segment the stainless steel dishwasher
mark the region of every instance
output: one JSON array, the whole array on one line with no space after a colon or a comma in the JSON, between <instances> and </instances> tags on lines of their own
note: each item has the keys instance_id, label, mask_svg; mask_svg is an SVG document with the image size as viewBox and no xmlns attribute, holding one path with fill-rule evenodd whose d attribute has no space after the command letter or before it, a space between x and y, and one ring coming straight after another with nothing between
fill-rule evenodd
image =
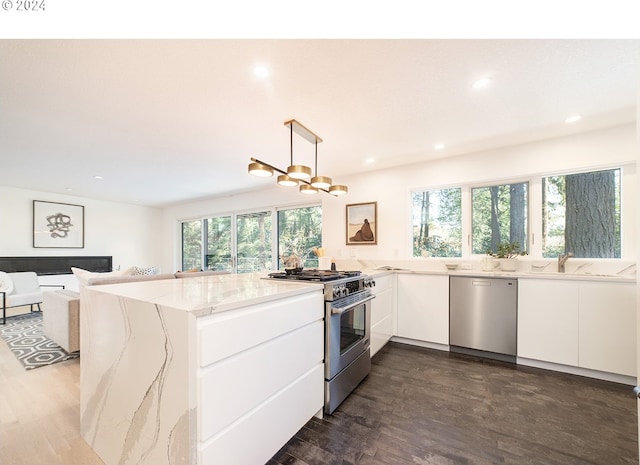
<instances>
[{"instance_id":1,"label":"stainless steel dishwasher","mask_svg":"<svg viewBox=\"0 0 640 465\"><path fill-rule=\"evenodd\" d=\"M450 351L480 356L515 363L517 351L517 279L501 278L467 277L459 277L451 276L450 281Z\"/></svg>"}]
</instances>

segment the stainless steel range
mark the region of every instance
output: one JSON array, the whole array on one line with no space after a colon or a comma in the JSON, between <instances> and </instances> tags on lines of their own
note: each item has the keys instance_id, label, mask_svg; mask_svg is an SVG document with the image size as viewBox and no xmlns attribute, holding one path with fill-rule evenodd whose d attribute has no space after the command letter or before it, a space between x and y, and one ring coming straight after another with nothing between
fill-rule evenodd
<instances>
[{"instance_id":1,"label":"stainless steel range","mask_svg":"<svg viewBox=\"0 0 640 465\"><path fill-rule=\"evenodd\" d=\"M279 279L292 279L324 282L325 316L325 400L324 413L331 414L369 373L371 368L370 354L371 300L375 297L370 288L375 285L373 279L356 271L340 271L307 270L297 273L271 273L269 277Z\"/></svg>"}]
</instances>

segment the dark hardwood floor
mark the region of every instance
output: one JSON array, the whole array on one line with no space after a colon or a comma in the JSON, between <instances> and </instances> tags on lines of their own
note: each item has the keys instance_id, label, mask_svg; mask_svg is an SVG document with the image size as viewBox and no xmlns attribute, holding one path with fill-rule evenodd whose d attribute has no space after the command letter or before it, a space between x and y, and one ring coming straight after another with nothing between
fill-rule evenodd
<instances>
[{"instance_id":1,"label":"dark hardwood floor","mask_svg":"<svg viewBox=\"0 0 640 465\"><path fill-rule=\"evenodd\" d=\"M322 419L313 418L269 461L267 465L342 464L375 465L532 464L557 465L573 464L590 465L638 464L637 409L632 387L593 379L389 342L372 360L372 372L333 414Z\"/></svg>"}]
</instances>

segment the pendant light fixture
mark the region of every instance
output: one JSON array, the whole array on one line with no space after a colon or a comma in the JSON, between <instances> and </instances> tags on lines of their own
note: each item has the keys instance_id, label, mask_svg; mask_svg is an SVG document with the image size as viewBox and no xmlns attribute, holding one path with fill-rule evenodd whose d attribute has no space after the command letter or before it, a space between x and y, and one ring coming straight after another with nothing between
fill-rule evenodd
<instances>
[{"instance_id":1,"label":"pendant light fixture","mask_svg":"<svg viewBox=\"0 0 640 465\"><path fill-rule=\"evenodd\" d=\"M332 185L331 178L324 176L318 176L317 171L318 160L317 147L318 143L323 141L319 137L294 119L284 122L284 124L290 128L290 164L286 171L282 170L262 161L252 157L248 170L249 174L261 177L273 176L274 171L281 173L277 178L277 184L284 186L299 186L299 192L306 194L314 194L321 190L336 196L347 194L348 190L347 186L341 185ZM293 132L299 135L315 145L315 176L311 178L312 169L304 165L295 165L293 159Z\"/></svg>"},{"instance_id":2,"label":"pendant light fixture","mask_svg":"<svg viewBox=\"0 0 640 465\"><path fill-rule=\"evenodd\" d=\"M317 139L315 142L315 176L311 178L310 183L314 188L325 189L329 188L332 182L331 178L323 176L318 176L317 171L317 166L318 162L317 155Z\"/></svg>"},{"instance_id":3,"label":"pendant light fixture","mask_svg":"<svg viewBox=\"0 0 640 465\"><path fill-rule=\"evenodd\" d=\"M311 176L311 168L304 165L293 165L293 121L286 122L285 125L289 124L290 128L290 137L291 159L291 165L287 169L287 174L290 178L297 179L308 180Z\"/></svg>"}]
</instances>

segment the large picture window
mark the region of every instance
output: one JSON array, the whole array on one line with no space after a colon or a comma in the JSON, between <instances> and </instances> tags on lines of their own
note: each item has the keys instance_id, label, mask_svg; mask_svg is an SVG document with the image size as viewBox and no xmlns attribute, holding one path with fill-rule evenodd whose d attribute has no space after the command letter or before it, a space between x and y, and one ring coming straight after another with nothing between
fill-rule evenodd
<instances>
[{"instance_id":1,"label":"large picture window","mask_svg":"<svg viewBox=\"0 0 640 465\"><path fill-rule=\"evenodd\" d=\"M570 251L577 258L621 258L620 209L620 169L608 170L546 177L542 178L543 192L543 256L551 258Z\"/></svg>"},{"instance_id":2,"label":"large picture window","mask_svg":"<svg viewBox=\"0 0 640 465\"><path fill-rule=\"evenodd\" d=\"M462 225L461 188L450 188L446 189L412 192L412 205L413 257L423 256L444 257L460 257L462 253Z\"/></svg>"},{"instance_id":3,"label":"large picture window","mask_svg":"<svg viewBox=\"0 0 640 465\"><path fill-rule=\"evenodd\" d=\"M290 255L294 253L302 258L305 268L316 268L318 264L317 258L312 252L312 247L322 247L322 206L308 206L237 214L180 222L181 236L181 260L182 270L219 270L240 273L267 271L278 267L279 263L278 257L274 256L275 250L280 255Z\"/></svg>"},{"instance_id":4,"label":"large picture window","mask_svg":"<svg viewBox=\"0 0 640 465\"><path fill-rule=\"evenodd\" d=\"M286 209L278 211L278 256L289 256L294 254L302 259L304 268L318 268L318 259L312 252L313 247L322 247L322 210L320 206Z\"/></svg>"},{"instance_id":5,"label":"large picture window","mask_svg":"<svg viewBox=\"0 0 640 465\"><path fill-rule=\"evenodd\" d=\"M182 269L183 271L196 269L198 270L202 269L202 220L196 220L194 221L186 221L181 223L182 243Z\"/></svg>"},{"instance_id":6,"label":"large picture window","mask_svg":"<svg viewBox=\"0 0 640 465\"><path fill-rule=\"evenodd\" d=\"M525 251L527 247L528 202L528 182L509 184L472 188L472 253L477 254L496 253L498 244L502 242L517 242Z\"/></svg>"}]
</instances>

